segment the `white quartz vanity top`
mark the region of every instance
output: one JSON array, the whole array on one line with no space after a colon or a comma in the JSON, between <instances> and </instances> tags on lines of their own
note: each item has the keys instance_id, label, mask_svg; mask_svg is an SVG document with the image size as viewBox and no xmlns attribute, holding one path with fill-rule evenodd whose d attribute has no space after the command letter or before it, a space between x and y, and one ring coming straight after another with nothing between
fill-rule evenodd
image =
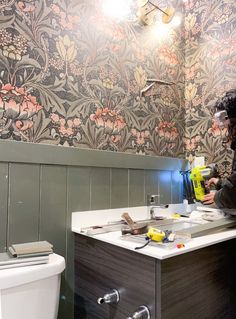
<instances>
[{"instance_id":1,"label":"white quartz vanity top","mask_svg":"<svg viewBox=\"0 0 236 319\"><path fill-rule=\"evenodd\" d=\"M120 216L124 212L128 212L134 220L139 220L149 218L148 207L133 207L131 208L114 209L80 212L76 212L72 213L72 230L73 232L112 244L142 254L159 259L164 259L182 254L232 239L236 238L236 229L229 229L212 234L191 239L187 242L184 243L185 247L179 248L172 244L172 248L164 247L160 247L160 245L152 246L148 245L140 250L135 250L135 247L140 246L141 244L133 241L125 240L121 235L121 231L109 232L108 233L89 235L81 231L82 228L97 225L107 224L108 222L121 220ZM170 205L168 209L156 209L156 215L161 216L170 217L172 213L180 213L184 210L182 204L178 204L176 205Z\"/></svg>"}]
</instances>

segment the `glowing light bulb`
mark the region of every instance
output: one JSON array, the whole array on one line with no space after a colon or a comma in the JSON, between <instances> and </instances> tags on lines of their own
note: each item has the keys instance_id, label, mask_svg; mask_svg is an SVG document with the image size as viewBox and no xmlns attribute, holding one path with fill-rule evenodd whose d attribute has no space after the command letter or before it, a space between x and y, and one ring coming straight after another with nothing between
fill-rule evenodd
<instances>
[{"instance_id":1,"label":"glowing light bulb","mask_svg":"<svg viewBox=\"0 0 236 319\"><path fill-rule=\"evenodd\" d=\"M106 14L115 18L119 18L120 19L124 18L131 13L131 1L129 0L104 0L103 5L103 12Z\"/></svg>"},{"instance_id":2,"label":"glowing light bulb","mask_svg":"<svg viewBox=\"0 0 236 319\"><path fill-rule=\"evenodd\" d=\"M168 34L171 28L170 24L164 24L161 22L157 22L154 27L153 30L154 33L156 37L158 37L160 40L165 38Z\"/></svg>"},{"instance_id":3,"label":"glowing light bulb","mask_svg":"<svg viewBox=\"0 0 236 319\"><path fill-rule=\"evenodd\" d=\"M171 26L173 27L177 27L181 25L182 20L180 16L176 15L177 16L174 16L171 22Z\"/></svg>"}]
</instances>

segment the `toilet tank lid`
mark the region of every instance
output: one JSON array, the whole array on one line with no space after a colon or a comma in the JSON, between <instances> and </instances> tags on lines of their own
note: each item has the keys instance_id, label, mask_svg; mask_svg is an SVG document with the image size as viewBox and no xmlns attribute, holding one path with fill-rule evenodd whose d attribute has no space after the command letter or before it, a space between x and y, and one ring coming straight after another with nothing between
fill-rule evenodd
<instances>
[{"instance_id":1,"label":"toilet tank lid","mask_svg":"<svg viewBox=\"0 0 236 319\"><path fill-rule=\"evenodd\" d=\"M65 268L65 260L62 256L55 254L51 254L49 257L49 262L45 264L36 265L21 267L12 268L0 270L0 290L18 286L32 282L54 276L63 272Z\"/></svg>"}]
</instances>

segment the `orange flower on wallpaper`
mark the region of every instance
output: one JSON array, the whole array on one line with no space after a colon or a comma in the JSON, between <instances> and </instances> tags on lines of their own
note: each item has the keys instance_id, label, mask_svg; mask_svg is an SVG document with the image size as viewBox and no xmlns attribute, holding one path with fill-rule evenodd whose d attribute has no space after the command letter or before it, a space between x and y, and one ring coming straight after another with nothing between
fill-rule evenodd
<instances>
[{"instance_id":1,"label":"orange flower on wallpaper","mask_svg":"<svg viewBox=\"0 0 236 319\"><path fill-rule=\"evenodd\" d=\"M118 114L118 112L111 110L110 109L106 107L107 108L97 108L95 114L91 114L90 116L90 120L94 121L97 127L102 127L107 130L114 133L116 132L120 132L126 125L126 124L122 116Z\"/></svg>"},{"instance_id":2,"label":"orange flower on wallpaper","mask_svg":"<svg viewBox=\"0 0 236 319\"><path fill-rule=\"evenodd\" d=\"M179 60L178 60L177 56L173 50L172 50L167 46L162 46L161 48L157 49L157 53L159 58L165 61L170 64L175 65L179 64Z\"/></svg>"},{"instance_id":3,"label":"orange flower on wallpaper","mask_svg":"<svg viewBox=\"0 0 236 319\"><path fill-rule=\"evenodd\" d=\"M163 121L159 123L158 126L155 127L155 132L157 132L160 137L163 137L168 140L173 140L178 136L178 132L174 122Z\"/></svg>"},{"instance_id":4,"label":"orange flower on wallpaper","mask_svg":"<svg viewBox=\"0 0 236 319\"><path fill-rule=\"evenodd\" d=\"M132 137L133 135L136 139L136 144L139 145L144 145L145 143L145 139L149 137L150 136L150 132L148 130L140 131L136 129L132 128L131 131Z\"/></svg>"},{"instance_id":5,"label":"orange flower on wallpaper","mask_svg":"<svg viewBox=\"0 0 236 319\"><path fill-rule=\"evenodd\" d=\"M227 135L227 128L221 129L217 123L217 122L213 120L212 122L212 126L208 129L208 133L212 134L214 137L218 136L222 136L222 137Z\"/></svg>"},{"instance_id":6,"label":"orange flower on wallpaper","mask_svg":"<svg viewBox=\"0 0 236 319\"><path fill-rule=\"evenodd\" d=\"M63 137L73 137L77 134L78 128L81 124L81 120L79 118L67 119L64 118L55 113L52 113L50 117L54 125L53 124L54 129L58 131L59 135Z\"/></svg>"},{"instance_id":7,"label":"orange flower on wallpaper","mask_svg":"<svg viewBox=\"0 0 236 319\"><path fill-rule=\"evenodd\" d=\"M29 119L31 118L43 108L37 101L35 96L28 93L25 88L21 87L22 88L15 87L10 84L6 84L1 86L0 93L0 108L2 115L2 117L12 121L13 125L18 129L22 131L27 129L33 126L33 121Z\"/></svg>"},{"instance_id":8,"label":"orange flower on wallpaper","mask_svg":"<svg viewBox=\"0 0 236 319\"><path fill-rule=\"evenodd\" d=\"M72 30L76 29L78 24L80 21L80 20L79 16L75 15L68 14L63 11L58 5L52 3L51 8L56 17L58 21L58 22L62 28L63 29L68 30Z\"/></svg>"},{"instance_id":9,"label":"orange flower on wallpaper","mask_svg":"<svg viewBox=\"0 0 236 319\"><path fill-rule=\"evenodd\" d=\"M184 143L187 151L192 151L196 149L200 140L201 140L201 137L200 136L196 136L192 138L183 138Z\"/></svg>"},{"instance_id":10,"label":"orange flower on wallpaper","mask_svg":"<svg viewBox=\"0 0 236 319\"><path fill-rule=\"evenodd\" d=\"M229 20L230 16L232 13L232 7L228 6L230 5L224 5L226 6L222 6L215 11L214 20L219 24L224 24Z\"/></svg>"},{"instance_id":11,"label":"orange flower on wallpaper","mask_svg":"<svg viewBox=\"0 0 236 319\"><path fill-rule=\"evenodd\" d=\"M30 13L34 11L35 9L35 5L32 3L25 2L21 1L20 1L16 4L18 4L19 9L25 13Z\"/></svg>"}]
</instances>

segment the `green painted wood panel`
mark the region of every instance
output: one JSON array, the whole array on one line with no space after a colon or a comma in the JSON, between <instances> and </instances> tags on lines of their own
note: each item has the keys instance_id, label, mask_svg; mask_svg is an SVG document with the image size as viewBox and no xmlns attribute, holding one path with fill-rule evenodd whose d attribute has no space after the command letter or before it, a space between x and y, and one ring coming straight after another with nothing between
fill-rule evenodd
<instances>
[{"instance_id":1,"label":"green painted wood panel","mask_svg":"<svg viewBox=\"0 0 236 319\"><path fill-rule=\"evenodd\" d=\"M20 243L38 240L39 236L39 186L40 166L33 164L21 164L9 163L9 192L8 215L8 245L15 243Z\"/></svg>"},{"instance_id":2,"label":"green painted wood panel","mask_svg":"<svg viewBox=\"0 0 236 319\"><path fill-rule=\"evenodd\" d=\"M144 170L140 170L130 169L129 172L129 207L141 206L145 206L146 205L145 192L145 174Z\"/></svg>"},{"instance_id":3,"label":"green painted wood panel","mask_svg":"<svg viewBox=\"0 0 236 319\"><path fill-rule=\"evenodd\" d=\"M128 170L126 169L111 169L111 208L117 208L128 207Z\"/></svg>"},{"instance_id":4,"label":"green painted wood panel","mask_svg":"<svg viewBox=\"0 0 236 319\"><path fill-rule=\"evenodd\" d=\"M110 183L111 183L110 178L110 168L92 168L91 171L91 209L93 210L102 209L106 209L110 208L110 188L111 190Z\"/></svg>"},{"instance_id":5,"label":"green painted wood panel","mask_svg":"<svg viewBox=\"0 0 236 319\"><path fill-rule=\"evenodd\" d=\"M7 213L8 193L8 164L6 163L0 163L0 252L2 252L6 250L7 240Z\"/></svg>"},{"instance_id":6,"label":"green painted wood panel","mask_svg":"<svg viewBox=\"0 0 236 319\"><path fill-rule=\"evenodd\" d=\"M62 256L66 256L66 229L67 187L67 176L66 167L61 166L43 165L42 164L40 178L41 176L40 189L40 240L46 240L54 245L54 251Z\"/></svg>"},{"instance_id":7,"label":"green painted wood panel","mask_svg":"<svg viewBox=\"0 0 236 319\"><path fill-rule=\"evenodd\" d=\"M171 187L172 198L171 202L175 204L176 203L182 203L183 201L183 178L179 171L173 171L171 172L172 178L172 189Z\"/></svg>"},{"instance_id":8,"label":"green painted wood panel","mask_svg":"<svg viewBox=\"0 0 236 319\"><path fill-rule=\"evenodd\" d=\"M160 171L159 174L159 190L160 198L159 196L160 202L160 204L170 204L172 200L172 195L171 172L169 171Z\"/></svg>"},{"instance_id":9,"label":"green painted wood panel","mask_svg":"<svg viewBox=\"0 0 236 319\"><path fill-rule=\"evenodd\" d=\"M68 188L68 208L70 212L77 211L82 211L89 210L90 208L90 182L91 168L89 167L69 167L68 170L68 182L67 180Z\"/></svg>"},{"instance_id":10,"label":"green painted wood panel","mask_svg":"<svg viewBox=\"0 0 236 319\"><path fill-rule=\"evenodd\" d=\"M159 195L159 172L155 170L147 170L149 171L145 171L145 201L147 204L147 196L150 195ZM158 197L158 201L159 203L159 199Z\"/></svg>"},{"instance_id":11,"label":"green painted wood panel","mask_svg":"<svg viewBox=\"0 0 236 319\"><path fill-rule=\"evenodd\" d=\"M68 147L61 147L53 145L48 145L44 144L7 141L0 140L0 161L7 162L36 163L57 165L76 166L102 167L125 168L161 170L182 170L187 169L188 161L183 159L157 156L149 156L125 153L123 152L116 152Z\"/></svg>"}]
</instances>

